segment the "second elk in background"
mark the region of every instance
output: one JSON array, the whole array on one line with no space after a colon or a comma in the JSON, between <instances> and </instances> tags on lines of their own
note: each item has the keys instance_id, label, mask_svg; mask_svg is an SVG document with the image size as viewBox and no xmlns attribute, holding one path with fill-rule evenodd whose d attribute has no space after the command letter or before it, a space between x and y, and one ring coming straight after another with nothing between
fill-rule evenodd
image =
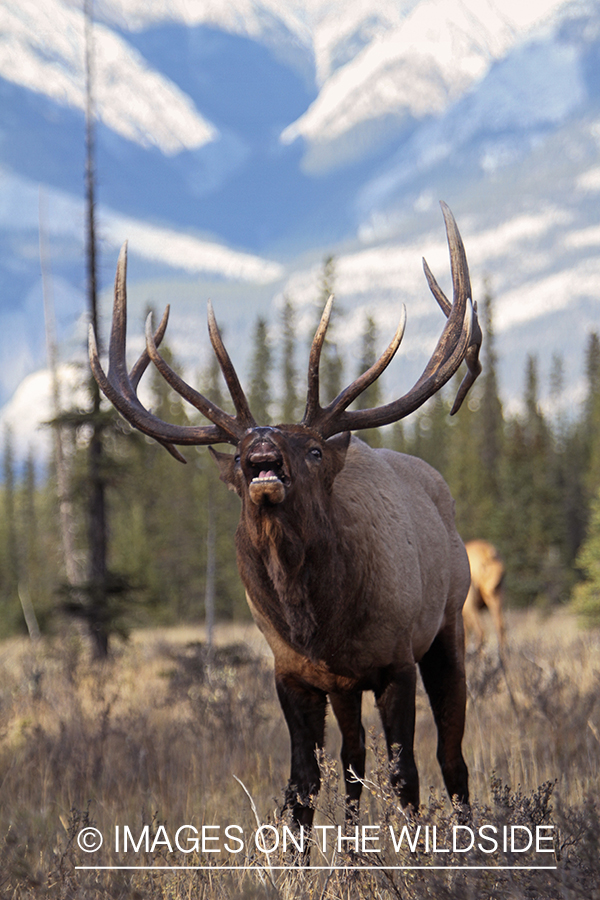
<instances>
[{"instance_id":1,"label":"second elk in background","mask_svg":"<svg viewBox=\"0 0 600 900\"><path fill-rule=\"evenodd\" d=\"M504 565L495 547L485 540L472 540L465 544L471 570L471 585L463 609L463 616L466 637L474 636L477 646L481 647L484 642L485 634L481 619L481 611L487 607L491 615L501 649L505 642L505 627L503 613L503 595L502 588L505 572Z\"/></svg>"}]
</instances>

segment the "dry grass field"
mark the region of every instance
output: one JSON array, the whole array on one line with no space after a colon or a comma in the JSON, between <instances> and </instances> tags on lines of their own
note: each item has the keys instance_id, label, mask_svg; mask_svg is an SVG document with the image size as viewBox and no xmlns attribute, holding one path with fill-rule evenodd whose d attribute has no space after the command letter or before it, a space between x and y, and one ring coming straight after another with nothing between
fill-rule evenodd
<instances>
[{"instance_id":1,"label":"dry grass field","mask_svg":"<svg viewBox=\"0 0 600 900\"><path fill-rule=\"evenodd\" d=\"M339 772L337 726L329 722L327 752L322 761L324 785L317 803L317 829L308 868L298 864L281 809L289 762L287 730L275 696L270 656L253 626L219 629L213 657L208 661L200 628L141 632L117 648L109 664L90 663L85 645L75 636L32 644L16 639L0 646L0 897L5 898L267 898L528 898L600 898L600 634L580 631L570 617L514 613L508 620L509 645L502 661L492 640L482 653L469 652L467 728L464 745L471 778L472 818L453 808L444 793L435 755L435 730L425 696L419 691L416 745L423 803L418 816L406 818L389 789L379 724L370 698L365 697L365 723L369 731L368 767L356 846L337 837L354 837L354 826L345 826ZM87 828L97 828L104 837L102 848L90 853L79 848ZM545 853L519 849L537 827ZM404 826L414 845L393 846ZM471 832L476 836L472 850L460 852Z\"/></svg>"}]
</instances>

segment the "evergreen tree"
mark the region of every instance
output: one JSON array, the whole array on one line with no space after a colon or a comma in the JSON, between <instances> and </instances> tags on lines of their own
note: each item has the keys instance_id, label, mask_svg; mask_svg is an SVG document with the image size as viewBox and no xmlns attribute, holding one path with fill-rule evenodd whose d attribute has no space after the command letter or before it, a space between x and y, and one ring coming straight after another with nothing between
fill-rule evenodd
<instances>
[{"instance_id":1,"label":"evergreen tree","mask_svg":"<svg viewBox=\"0 0 600 900\"><path fill-rule=\"evenodd\" d=\"M18 596L18 592L20 572L20 564L18 548L18 533L16 503L15 466L13 442L11 429L6 427L4 431L3 464L3 475L4 485L3 496L4 502L3 519L4 545L2 581L3 604L4 608L2 619L3 630L7 634L16 629L22 630L23 623Z\"/></svg>"},{"instance_id":2,"label":"evergreen tree","mask_svg":"<svg viewBox=\"0 0 600 900\"><path fill-rule=\"evenodd\" d=\"M527 605L535 601L546 604L561 598L566 589L564 562L564 527L560 499L554 477L555 467L553 438L539 406L537 361L529 355L526 368L525 415L509 424L503 470L503 550L510 564L507 580L513 597L521 605Z\"/></svg>"},{"instance_id":3,"label":"evergreen tree","mask_svg":"<svg viewBox=\"0 0 600 900\"><path fill-rule=\"evenodd\" d=\"M594 331L589 336L586 351L586 362L587 392L584 410L582 437L585 471L585 485L588 497L592 498L600 487L600 336Z\"/></svg>"},{"instance_id":4,"label":"evergreen tree","mask_svg":"<svg viewBox=\"0 0 600 900\"><path fill-rule=\"evenodd\" d=\"M217 468L205 449L201 450L198 460L197 497L206 510L207 581L204 602L213 593L215 619L249 618L249 612L238 573L233 537L239 517L239 498L225 490L219 480ZM213 355L200 391L209 399L222 408L226 407L221 371L217 359ZM209 579L211 567L214 573L214 583L210 586Z\"/></svg>"},{"instance_id":5,"label":"evergreen tree","mask_svg":"<svg viewBox=\"0 0 600 900\"><path fill-rule=\"evenodd\" d=\"M144 468L141 473L147 489L141 489L143 532L139 540L146 542L147 571L143 571L137 566L137 578L147 587L146 602L163 621L199 618L204 601L205 573L205 545L198 539L205 512L195 493L194 478L194 465L199 451L193 447L186 451L187 466L175 461L159 444L142 439L141 445ZM186 408L180 396L172 390L156 369L152 366L150 383L153 397L152 409L160 419L179 425L189 424ZM161 354L173 369L177 370L178 366L169 348L162 345Z\"/></svg>"},{"instance_id":6,"label":"evergreen tree","mask_svg":"<svg viewBox=\"0 0 600 900\"><path fill-rule=\"evenodd\" d=\"M356 375L358 377L368 370L377 360L377 330L375 321L371 314L367 314L362 340L361 356ZM382 404L382 396L380 380L378 379L369 386L356 400L353 405L357 409L365 409L374 408ZM377 428L363 430L360 437L373 447L382 447L382 437L381 430Z\"/></svg>"},{"instance_id":7,"label":"evergreen tree","mask_svg":"<svg viewBox=\"0 0 600 900\"><path fill-rule=\"evenodd\" d=\"M562 453L563 493L564 512L567 536L567 559L573 562L584 539L588 522L588 513L591 501L600 487L600 339L595 331L588 336L585 357L585 365L587 389L580 419L564 429Z\"/></svg>"},{"instance_id":8,"label":"evergreen tree","mask_svg":"<svg viewBox=\"0 0 600 900\"><path fill-rule=\"evenodd\" d=\"M483 370L480 380L479 450L482 466L483 489L487 502L488 509L486 514L491 525L482 536L492 538L495 530L493 522L500 498L499 472L503 437L503 412L498 390L497 357L493 319L493 297L488 283L486 283L482 307L482 323L484 335L482 364Z\"/></svg>"},{"instance_id":9,"label":"evergreen tree","mask_svg":"<svg viewBox=\"0 0 600 900\"><path fill-rule=\"evenodd\" d=\"M295 360L296 338L295 315L294 307L290 299L286 296L282 313L283 396L281 407L281 423L296 423L301 415L297 386L297 373Z\"/></svg>"},{"instance_id":10,"label":"evergreen tree","mask_svg":"<svg viewBox=\"0 0 600 900\"><path fill-rule=\"evenodd\" d=\"M589 526L587 536L582 545L576 560L576 564L583 576L583 580L575 587L572 597L572 609L589 625L596 626L600 625L600 489L591 502Z\"/></svg>"},{"instance_id":11,"label":"evergreen tree","mask_svg":"<svg viewBox=\"0 0 600 900\"><path fill-rule=\"evenodd\" d=\"M326 336L322 348L320 364L320 399L323 406L331 402L343 390L343 363L335 339L335 323L341 313L340 307L334 303ZM334 294L335 276L335 259L332 255L324 259L318 302L318 322L329 297Z\"/></svg>"},{"instance_id":12,"label":"evergreen tree","mask_svg":"<svg viewBox=\"0 0 600 900\"><path fill-rule=\"evenodd\" d=\"M264 318L258 317L254 331L252 356L250 370L250 387L248 399L251 411L258 425L267 425L271 423L270 410L272 395L271 389L272 373L272 351L269 341L266 322Z\"/></svg>"},{"instance_id":13,"label":"evergreen tree","mask_svg":"<svg viewBox=\"0 0 600 900\"><path fill-rule=\"evenodd\" d=\"M482 418L481 387L477 383L455 417L449 419L447 406L445 418L438 425L434 443L442 446L437 450L438 458L442 453L447 461L445 467L442 461L441 472L445 477L455 501L457 528L464 541L477 538L495 539L491 529L489 495L481 447ZM450 394L454 398L460 382L460 373L452 383ZM445 435L441 430L445 421Z\"/></svg>"},{"instance_id":14,"label":"evergreen tree","mask_svg":"<svg viewBox=\"0 0 600 900\"><path fill-rule=\"evenodd\" d=\"M450 430L454 423L449 418L449 408L443 391L439 391L418 411L415 417L413 434L409 452L427 462L445 477L449 477L449 444L451 437Z\"/></svg>"},{"instance_id":15,"label":"evergreen tree","mask_svg":"<svg viewBox=\"0 0 600 900\"><path fill-rule=\"evenodd\" d=\"M38 587L40 563L38 545L38 525L36 509L36 477L34 461L30 452L26 457L22 490L22 549L25 578L30 595L35 595L38 591Z\"/></svg>"},{"instance_id":16,"label":"evergreen tree","mask_svg":"<svg viewBox=\"0 0 600 900\"><path fill-rule=\"evenodd\" d=\"M580 436L581 428L578 422L569 423L562 411L562 396L564 388L564 364L561 354L553 354L550 378L550 398L553 414L552 436L553 442L553 468L549 474L554 484L554 488L558 495L563 525L562 555L566 564L572 569L578 549L582 541L586 519L587 503L584 498L584 469Z\"/></svg>"}]
</instances>

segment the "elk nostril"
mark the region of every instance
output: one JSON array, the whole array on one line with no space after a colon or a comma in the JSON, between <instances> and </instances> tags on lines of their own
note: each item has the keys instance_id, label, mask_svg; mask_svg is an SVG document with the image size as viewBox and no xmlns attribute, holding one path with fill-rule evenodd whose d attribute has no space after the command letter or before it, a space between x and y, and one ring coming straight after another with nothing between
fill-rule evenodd
<instances>
[{"instance_id":1,"label":"elk nostril","mask_svg":"<svg viewBox=\"0 0 600 900\"><path fill-rule=\"evenodd\" d=\"M281 454L277 448L270 442L262 441L253 446L250 450L247 457L249 464L255 464L259 462L269 462L276 461L281 462L282 458Z\"/></svg>"}]
</instances>

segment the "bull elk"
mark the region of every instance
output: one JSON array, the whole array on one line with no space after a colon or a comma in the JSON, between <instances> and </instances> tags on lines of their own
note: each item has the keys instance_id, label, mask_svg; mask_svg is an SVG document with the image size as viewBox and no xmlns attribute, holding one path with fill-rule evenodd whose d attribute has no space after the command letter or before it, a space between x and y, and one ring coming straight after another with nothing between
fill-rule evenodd
<instances>
[{"instance_id":1,"label":"bull elk","mask_svg":"<svg viewBox=\"0 0 600 900\"><path fill-rule=\"evenodd\" d=\"M489 610L498 639L499 647L503 647L505 640L505 628L502 607L502 589L505 571L504 565L495 547L485 540L472 540L465 544L471 571L471 584L463 609L465 632L474 636L478 646L482 646L484 639L484 631L481 621L480 613L485 607Z\"/></svg>"},{"instance_id":2,"label":"bull elk","mask_svg":"<svg viewBox=\"0 0 600 900\"><path fill-rule=\"evenodd\" d=\"M149 315L146 325L146 349L128 374L126 363L126 246L121 252L117 268L108 375L101 368L93 328L90 332L90 365L102 391L131 425L163 444L176 458L185 461L174 445L233 444L236 450L229 454L210 449L224 483L241 497L241 515L235 538L239 570L251 612L273 651L277 692L291 738L291 773L285 801L297 825L310 826L321 777L315 751L323 746L327 697L343 734L342 756L349 814L358 807L365 767L365 738L361 718L361 693L373 690L382 721L389 755L391 780L403 806L419 807L419 780L413 752L417 663L429 697L438 730L438 758L449 795L468 803L468 774L461 750L465 715L464 637L461 611L470 582L467 556L454 524L454 503L441 476L421 460L386 449L372 449L350 432L394 423L418 408L451 378L466 358L468 369L451 410L455 413L480 370L478 355L481 338L462 239L450 210L442 203L451 263L454 301L450 304L423 260L426 279L447 320L436 347L420 378L404 396L378 408L351 411L347 408L389 365L404 335L405 311L392 341L379 360L323 408L319 400L319 361L331 310L331 297L326 306L310 350L306 409L301 424L257 425L219 332L210 303L208 307L208 333L237 412L229 415L183 381L157 351L167 325L168 307L154 335ZM208 425L177 426L160 420L143 406L135 391L150 360L172 388L212 422Z\"/></svg>"}]
</instances>

